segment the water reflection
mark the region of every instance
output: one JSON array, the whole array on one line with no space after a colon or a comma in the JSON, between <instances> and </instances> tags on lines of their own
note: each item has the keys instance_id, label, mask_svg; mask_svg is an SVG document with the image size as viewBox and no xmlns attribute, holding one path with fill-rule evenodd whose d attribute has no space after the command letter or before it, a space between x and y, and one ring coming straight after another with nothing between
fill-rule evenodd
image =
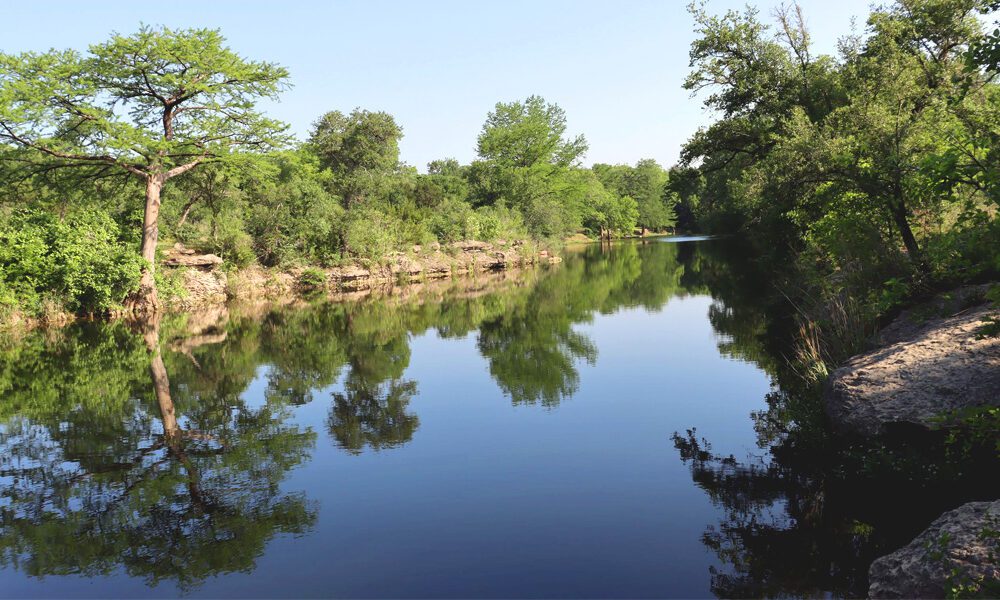
<instances>
[{"instance_id":1,"label":"water reflection","mask_svg":"<svg viewBox=\"0 0 1000 600\"><path fill-rule=\"evenodd\" d=\"M511 276L499 275L429 285L386 297L289 307L257 306L218 310L143 323L82 324L59 331L29 333L0 346L0 530L0 565L38 576L68 574L95 575L123 571L152 585L167 579L188 590L212 575L251 570L275 535L306 533L316 526L319 508L305 493L287 489L290 471L312 457L320 427L336 447L351 455L400 448L420 434L420 420L410 403L420 392L419 381L407 377L413 337L431 330L447 340L471 337L493 381L511 403L556 408L579 391L582 365L599 363L598 345L578 326L628 307L660 312L673 297L710 293L716 298L710 313L723 353L769 367L767 319L759 309L764 280L738 264L744 254L724 244L670 244L655 242L586 247L554 268ZM295 408L318 404L325 409L325 423L301 424L295 420ZM734 486L720 486L717 495L723 506L749 496L732 493ZM694 471L697 481L713 462L706 456ZM706 536L706 545L719 550L733 546Z\"/></svg>"},{"instance_id":2,"label":"water reflection","mask_svg":"<svg viewBox=\"0 0 1000 600\"><path fill-rule=\"evenodd\" d=\"M277 402L252 407L232 397L205 395L194 405L175 403L160 340L160 323L155 320L137 324L82 328L77 335L30 338L20 349L17 362L5 361L3 424L0 428L0 565L17 567L34 576L69 574L98 575L120 569L153 585L167 578L183 589L195 586L210 575L251 569L269 539L280 533L302 533L315 522L316 510L301 493L283 493L279 485L289 470L308 457L316 435L287 422L289 411Z\"/></svg>"}]
</instances>

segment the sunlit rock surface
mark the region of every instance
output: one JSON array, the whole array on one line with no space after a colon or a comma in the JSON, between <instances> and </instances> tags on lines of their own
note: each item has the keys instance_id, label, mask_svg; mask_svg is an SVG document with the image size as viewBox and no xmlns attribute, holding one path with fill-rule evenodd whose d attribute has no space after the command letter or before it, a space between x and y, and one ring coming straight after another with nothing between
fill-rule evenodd
<instances>
[{"instance_id":1,"label":"sunlit rock surface","mask_svg":"<svg viewBox=\"0 0 1000 600\"><path fill-rule=\"evenodd\" d=\"M981 303L945 316L921 321L908 314L902 315L880 335L885 346L854 357L831 375L824 397L827 410L835 427L867 435L881 434L894 424L908 424L928 428L941 424L941 415L966 408L1000 404L1000 337L977 337L978 330L987 323L986 319L1000 312L989 304Z\"/></svg>"}]
</instances>

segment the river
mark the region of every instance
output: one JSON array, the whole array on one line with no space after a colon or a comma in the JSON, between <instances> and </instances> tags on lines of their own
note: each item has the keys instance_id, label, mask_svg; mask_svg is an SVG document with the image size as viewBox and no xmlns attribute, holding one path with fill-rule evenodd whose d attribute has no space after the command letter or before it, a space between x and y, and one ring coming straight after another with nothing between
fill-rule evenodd
<instances>
[{"instance_id":1,"label":"river","mask_svg":"<svg viewBox=\"0 0 1000 600\"><path fill-rule=\"evenodd\" d=\"M275 307L234 307L147 323L82 323L59 330L31 332L5 339L0 364L0 597L190 596L195 597L699 597L785 593L856 593L863 588L867 559L865 525L852 516L803 525L803 478L774 473L774 415L781 412L768 316L769 280L735 241L660 238L569 251L563 263L535 271L431 284L424 290L344 302ZM844 519L860 532L838 530Z\"/></svg>"}]
</instances>

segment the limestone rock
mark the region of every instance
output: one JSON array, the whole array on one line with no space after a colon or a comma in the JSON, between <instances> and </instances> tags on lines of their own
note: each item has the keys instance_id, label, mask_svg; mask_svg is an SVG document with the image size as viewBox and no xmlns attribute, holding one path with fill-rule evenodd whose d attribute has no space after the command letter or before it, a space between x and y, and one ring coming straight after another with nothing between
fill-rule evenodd
<instances>
[{"instance_id":1,"label":"limestone rock","mask_svg":"<svg viewBox=\"0 0 1000 600\"><path fill-rule=\"evenodd\" d=\"M905 547L874 561L869 570L869 596L873 598L943 598L951 588L960 585L971 586L974 592L983 584L996 585L1000 580L1000 538L997 533L1000 528L1000 500L992 502L971 502L945 513Z\"/></svg>"},{"instance_id":2,"label":"limestone rock","mask_svg":"<svg viewBox=\"0 0 1000 600\"><path fill-rule=\"evenodd\" d=\"M193 269L182 272L181 285L187 291L178 302L180 306L186 308L224 302L227 298L227 276L224 272L216 271L205 271Z\"/></svg>"},{"instance_id":3,"label":"limestone rock","mask_svg":"<svg viewBox=\"0 0 1000 600\"><path fill-rule=\"evenodd\" d=\"M371 277L371 272L367 269L362 268L354 265L350 265L334 270L333 277L342 281L352 281L360 279L365 279Z\"/></svg>"},{"instance_id":4,"label":"limestone rock","mask_svg":"<svg viewBox=\"0 0 1000 600\"><path fill-rule=\"evenodd\" d=\"M466 240L464 241L457 241L452 244L453 247L465 252L469 252L486 251L492 248L491 244L485 242L473 240Z\"/></svg>"},{"instance_id":5,"label":"limestone rock","mask_svg":"<svg viewBox=\"0 0 1000 600\"><path fill-rule=\"evenodd\" d=\"M210 269L223 263L223 259L217 255L211 254L200 255L192 254L177 254L169 257L163 260L163 265L174 267L186 267L205 268Z\"/></svg>"},{"instance_id":6,"label":"limestone rock","mask_svg":"<svg viewBox=\"0 0 1000 600\"><path fill-rule=\"evenodd\" d=\"M166 252L162 263L167 266L176 267L192 267L210 270L223 263L223 259L215 254L205 254L199 255L195 250L187 248L182 243L175 243L171 249Z\"/></svg>"},{"instance_id":7,"label":"limestone rock","mask_svg":"<svg viewBox=\"0 0 1000 600\"><path fill-rule=\"evenodd\" d=\"M824 404L835 427L867 435L884 434L887 426L903 423L931 429L940 423L940 415L964 408L1000 404L1000 338L992 337L976 340L976 333L987 317L999 312L986 303L948 317L935 319L916 325L896 325L890 329L894 343L854 357L832 374L824 392Z\"/></svg>"}]
</instances>

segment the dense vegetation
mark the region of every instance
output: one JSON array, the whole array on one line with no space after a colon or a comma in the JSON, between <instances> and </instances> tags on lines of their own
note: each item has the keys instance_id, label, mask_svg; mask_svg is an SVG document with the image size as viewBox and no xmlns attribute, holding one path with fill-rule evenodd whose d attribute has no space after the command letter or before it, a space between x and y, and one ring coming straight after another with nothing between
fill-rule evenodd
<instances>
[{"instance_id":1,"label":"dense vegetation","mask_svg":"<svg viewBox=\"0 0 1000 600\"><path fill-rule=\"evenodd\" d=\"M0 56L0 238L6 242L0 257L0 314L15 311L32 314L63 310L101 312L127 303L136 310L156 307L157 248L176 241L221 255L230 267L330 266L345 260L381 261L387 254L430 242L526 238L553 244L578 231L605 237L631 235L635 229L662 230L675 224L666 170L648 159L634 166L580 165L588 146L583 136L568 137L565 111L539 97L495 105L477 139L478 159L465 166L452 159L433 160L424 174L398 160L402 129L388 113L360 109L330 112L317 119L307 141L295 142L284 124L268 119L255 108L258 99L274 97L287 86L288 73L277 65L244 59L227 48L218 30L145 29L92 46L86 56L71 50Z\"/></svg>"},{"instance_id":2,"label":"dense vegetation","mask_svg":"<svg viewBox=\"0 0 1000 600\"><path fill-rule=\"evenodd\" d=\"M998 33L984 34L982 15L996 9L996 3L973 0L904 0L872 12L864 33L842 37L837 56L813 55L803 13L796 5L775 12L776 27L764 24L754 9L714 16L697 7L692 8L699 36L691 48L691 72L684 87L704 94L704 104L718 115L717 121L696 133L683 148L681 165L672 170L670 185L680 196L679 217L711 232L742 232L764 240L777 264L790 265L786 293L795 298L804 316L802 354L814 363L810 368L821 378L827 366L856 350L874 321L913 298L964 283L995 278L1000 272L1000 86L996 85Z\"/></svg>"}]
</instances>

